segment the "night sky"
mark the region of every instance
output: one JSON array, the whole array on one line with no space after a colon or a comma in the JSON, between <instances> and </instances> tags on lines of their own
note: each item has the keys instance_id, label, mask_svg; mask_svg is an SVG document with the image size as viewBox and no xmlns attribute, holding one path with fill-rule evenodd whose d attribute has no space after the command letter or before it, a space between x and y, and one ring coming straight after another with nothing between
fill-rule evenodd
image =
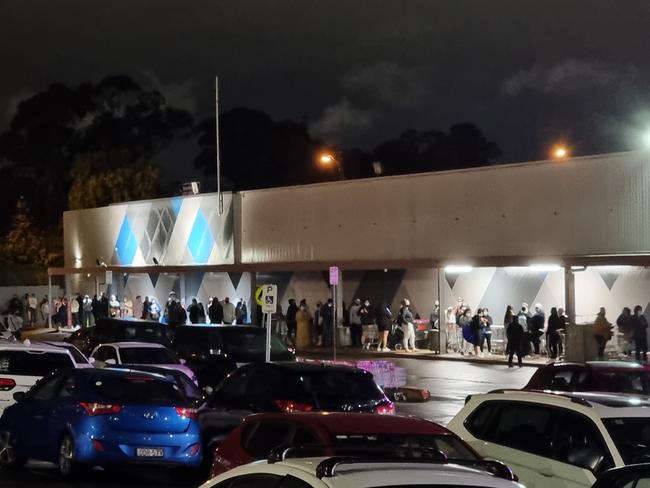
<instances>
[{"instance_id":1,"label":"night sky","mask_svg":"<svg viewBox=\"0 0 650 488\"><path fill-rule=\"evenodd\" d=\"M0 7L0 61L0 130L5 128L18 101L58 80L73 86L86 80L96 81L109 74L125 74L162 91L171 104L190 110L198 121L213 112L214 74L220 77L222 110L242 106L264 110L275 119L307 120L312 132L329 142L369 149L406 129L447 129L453 122L473 121L502 148L504 161L540 159L551 142L563 138L581 154L641 148L641 134L650 127L650 0L425 0L317 0L234 0L222 1L182 0L2 0ZM174 156L192 161L187 147Z\"/></svg>"}]
</instances>

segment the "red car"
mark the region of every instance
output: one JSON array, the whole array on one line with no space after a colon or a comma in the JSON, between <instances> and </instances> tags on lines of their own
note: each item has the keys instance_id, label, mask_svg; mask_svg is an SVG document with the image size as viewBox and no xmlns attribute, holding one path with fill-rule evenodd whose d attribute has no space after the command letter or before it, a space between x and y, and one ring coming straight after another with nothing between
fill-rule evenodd
<instances>
[{"instance_id":1,"label":"red car","mask_svg":"<svg viewBox=\"0 0 650 488\"><path fill-rule=\"evenodd\" d=\"M626 393L650 395L650 366L637 364L633 362L600 361L582 363L560 363L550 364L539 368L523 389L566 391L592 391Z\"/></svg>"},{"instance_id":2,"label":"red car","mask_svg":"<svg viewBox=\"0 0 650 488\"><path fill-rule=\"evenodd\" d=\"M399 447L422 448L435 448L450 459L481 462L482 458L455 434L438 424L420 418L395 416L381 416L358 413L269 413L249 416L215 449L211 477L216 476L238 466L267 458L272 449L280 445L309 446L326 446L346 448Z\"/></svg>"}]
</instances>

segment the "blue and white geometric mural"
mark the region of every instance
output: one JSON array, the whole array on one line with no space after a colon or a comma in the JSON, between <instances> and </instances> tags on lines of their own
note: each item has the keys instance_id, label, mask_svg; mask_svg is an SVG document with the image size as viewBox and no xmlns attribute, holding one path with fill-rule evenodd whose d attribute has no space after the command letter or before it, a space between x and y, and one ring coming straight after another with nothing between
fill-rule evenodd
<instances>
[{"instance_id":1,"label":"blue and white geometric mural","mask_svg":"<svg viewBox=\"0 0 650 488\"><path fill-rule=\"evenodd\" d=\"M218 200L215 195L198 196L133 203L109 207L105 210L122 213L121 220L114 239L114 251L110 260L111 264L133 266L154 264L154 257L160 264L173 265L202 264L229 264L234 262L233 251L232 196L224 193L224 212L220 215L218 209Z\"/></svg>"}]
</instances>

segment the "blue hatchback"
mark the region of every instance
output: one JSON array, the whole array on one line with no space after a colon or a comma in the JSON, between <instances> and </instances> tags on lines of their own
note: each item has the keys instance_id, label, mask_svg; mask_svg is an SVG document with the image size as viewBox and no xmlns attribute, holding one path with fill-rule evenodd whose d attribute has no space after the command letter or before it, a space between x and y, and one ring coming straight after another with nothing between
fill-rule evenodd
<instances>
[{"instance_id":1,"label":"blue hatchback","mask_svg":"<svg viewBox=\"0 0 650 488\"><path fill-rule=\"evenodd\" d=\"M201 440L196 410L172 378L146 372L88 369L63 369L43 378L29 392L16 394L17 403L6 409L0 420L0 466L7 468L20 467L28 458L56 462L62 476L69 477L82 467L129 463L195 467L201 464Z\"/></svg>"}]
</instances>

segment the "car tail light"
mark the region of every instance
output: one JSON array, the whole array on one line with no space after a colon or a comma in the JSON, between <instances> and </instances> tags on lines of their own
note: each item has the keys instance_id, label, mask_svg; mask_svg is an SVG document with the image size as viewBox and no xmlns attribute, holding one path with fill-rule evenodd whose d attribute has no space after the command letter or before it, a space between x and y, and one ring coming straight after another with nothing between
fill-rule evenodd
<instances>
[{"instance_id":1,"label":"car tail light","mask_svg":"<svg viewBox=\"0 0 650 488\"><path fill-rule=\"evenodd\" d=\"M113 414L119 413L122 409L122 405L110 404L99 403L93 402L80 402L79 404L85 411L87 415L92 416L102 415Z\"/></svg>"},{"instance_id":2,"label":"car tail light","mask_svg":"<svg viewBox=\"0 0 650 488\"><path fill-rule=\"evenodd\" d=\"M201 448L201 444L200 443L196 443L190 446L190 455L194 455L198 454Z\"/></svg>"},{"instance_id":3,"label":"car tail light","mask_svg":"<svg viewBox=\"0 0 650 488\"><path fill-rule=\"evenodd\" d=\"M8 391L13 389L16 385L16 381L10 378L0 378L0 391Z\"/></svg>"},{"instance_id":4,"label":"car tail light","mask_svg":"<svg viewBox=\"0 0 650 488\"><path fill-rule=\"evenodd\" d=\"M376 414L383 415L393 415L396 413L394 404L392 402L388 401L380 404L376 407L375 412Z\"/></svg>"},{"instance_id":5,"label":"car tail light","mask_svg":"<svg viewBox=\"0 0 650 488\"><path fill-rule=\"evenodd\" d=\"M198 414L198 410L194 408L178 407L175 408L175 409L178 415L182 417L193 419L196 419Z\"/></svg>"},{"instance_id":6,"label":"car tail light","mask_svg":"<svg viewBox=\"0 0 650 488\"><path fill-rule=\"evenodd\" d=\"M301 412L310 412L314 410L314 406L312 404L297 402L289 400L275 400L273 403L281 410L286 413Z\"/></svg>"},{"instance_id":7,"label":"car tail light","mask_svg":"<svg viewBox=\"0 0 650 488\"><path fill-rule=\"evenodd\" d=\"M92 439L92 445L94 449L98 452L104 452L105 450L105 448L102 442L98 440L94 439L93 441Z\"/></svg>"}]
</instances>

